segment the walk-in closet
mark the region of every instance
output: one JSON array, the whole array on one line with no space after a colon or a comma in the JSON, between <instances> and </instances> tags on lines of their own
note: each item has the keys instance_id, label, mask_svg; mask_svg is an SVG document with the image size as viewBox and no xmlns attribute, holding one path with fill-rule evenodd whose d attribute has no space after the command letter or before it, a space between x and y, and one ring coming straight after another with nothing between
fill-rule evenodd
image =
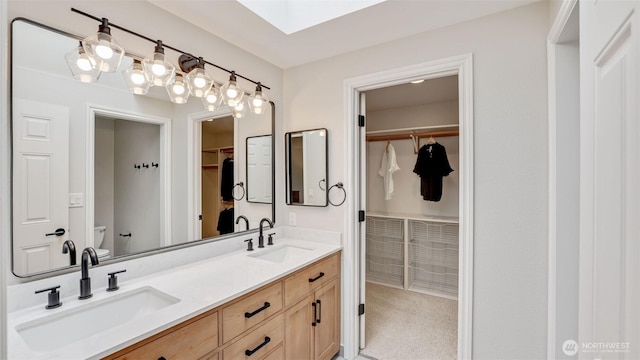
<instances>
[{"instance_id":1,"label":"walk-in closet","mask_svg":"<svg viewBox=\"0 0 640 360\"><path fill-rule=\"evenodd\" d=\"M202 225L202 238L206 238L233 232L234 228L234 200L232 195L234 167L233 163L234 149L234 117L228 116L201 122L201 136L202 152L201 157L202 169L201 173Z\"/></svg>"},{"instance_id":2,"label":"walk-in closet","mask_svg":"<svg viewBox=\"0 0 640 360\"><path fill-rule=\"evenodd\" d=\"M361 354L376 359L455 359L457 355L459 240L459 125L458 76L448 76L372 90L365 92L366 107L366 165L366 293L365 344Z\"/></svg>"}]
</instances>

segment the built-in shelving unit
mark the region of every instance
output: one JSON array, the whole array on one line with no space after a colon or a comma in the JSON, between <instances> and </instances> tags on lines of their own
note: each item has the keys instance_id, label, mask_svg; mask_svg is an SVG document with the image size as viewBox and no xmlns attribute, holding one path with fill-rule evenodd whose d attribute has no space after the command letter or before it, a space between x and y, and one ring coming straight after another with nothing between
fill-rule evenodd
<instances>
[{"instance_id":1,"label":"built-in shelving unit","mask_svg":"<svg viewBox=\"0 0 640 360\"><path fill-rule=\"evenodd\" d=\"M366 219L366 276L368 281L428 294L457 299L458 281L458 265L459 241L458 232L459 222L457 218L445 217L436 217L406 214L388 214L371 212Z\"/></svg>"}]
</instances>

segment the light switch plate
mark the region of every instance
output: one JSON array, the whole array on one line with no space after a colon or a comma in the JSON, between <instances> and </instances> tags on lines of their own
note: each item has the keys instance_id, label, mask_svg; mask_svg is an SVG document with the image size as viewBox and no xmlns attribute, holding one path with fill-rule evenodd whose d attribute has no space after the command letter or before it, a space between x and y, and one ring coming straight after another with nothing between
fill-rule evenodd
<instances>
[{"instance_id":1,"label":"light switch plate","mask_svg":"<svg viewBox=\"0 0 640 360\"><path fill-rule=\"evenodd\" d=\"M296 226L296 213L289 213L289 226Z\"/></svg>"},{"instance_id":2,"label":"light switch plate","mask_svg":"<svg viewBox=\"0 0 640 360\"><path fill-rule=\"evenodd\" d=\"M84 194L82 193L70 193L69 196L69 207L73 208L74 207L83 207L84 205Z\"/></svg>"}]
</instances>

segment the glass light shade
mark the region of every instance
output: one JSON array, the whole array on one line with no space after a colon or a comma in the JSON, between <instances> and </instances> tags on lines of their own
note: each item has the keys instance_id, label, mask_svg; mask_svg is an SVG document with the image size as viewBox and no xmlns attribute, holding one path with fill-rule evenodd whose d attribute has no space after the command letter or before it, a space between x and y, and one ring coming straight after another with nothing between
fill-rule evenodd
<instances>
[{"instance_id":1,"label":"glass light shade","mask_svg":"<svg viewBox=\"0 0 640 360\"><path fill-rule=\"evenodd\" d=\"M222 98L220 95L220 91L213 84L212 86L206 94L206 95L202 97L202 101L206 110L210 111L214 111L218 109L222 102Z\"/></svg>"},{"instance_id":2,"label":"glass light shade","mask_svg":"<svg viewBox=\"0 0 640 360\"><path fill-rule=\"evenodd\" d=\"M74 78L82 82L87 83L96 82L99 78L101 73L95 65L95 60L91 57L87 55L83 48L81 42L78 47L70 51L65 55L65 59L70 70Z\"/></svg>"},{"instance_id":3,"label":"glass light shade","mask_svg":"<svg viewBox=\"0 0 640 360\"><path fill-rule=\"evenodd\" d=\"M128 87L131 92L138 95L142 95L147 94L151 85L151 82L147 74L144 70L142 64L139 60L135 59L131 66L126 69L123 73L124 77Z\"/></svg>"},{"instance_id":4,"label":"glass light shade","mask_svg":"<svg viewBox=\"0 0 640 360\"><path fill-rule=\"evenodd\" d=\"M178 104L183 104L187 102L190 95L188 87L184 80L183 74L176 74L171 82L166 87L168 94L172 102Z\"/></svg>"},{"instance_id":5,"label":"glass light shade","mask_svg":"<svg viewBox=\"0 0 640 360\"><path fill-rule=\"evenodd\" d=\"M244 95L244 90L237 84L237 80L234 72L232 72L229 81L222 86L221 89L223 100L228 106L232 108L241 103Z\"/></svg>"},{"instance_id":6,"label":"glass light shade","mask_svg":"<svg viewBox=\"0 0 640 360\"><path fill-rule=\"evenodd\" d=\"M267 96L263 93L262 88L260 84L256 88L255 93L249 97L248 102L249 107L252 113L259 115L266 113L267 106L269 103Z\"/></svg>"},{"instance_id":7,"label":"glass light shade","mask_svg":"<svg viewBox=\"0 0 640 360\"><path fill-rule=\"evenodd\" d=\"M190 71L187 75L187 81L189 88L190 94L196 97L203 98L209 90L213 84L213 81L205 71L204 68L204 62L202 58L199 58L197 67Z\"/></svg>"},{"instance_id":8,"label":"glass light shade","mask_svg":"<svg viewBox=\"0 0 640 360\"><path fill-rule=\"evenodd\" d=\"M240 101L237 105L232 108L232 116L237 119L243 118L245 116L247 107L244 101Z\"/></svg>"},{"instance_id":9,"label":"glass light shade","mask_svg":"<svg viewBox=\"0 0 640 360\"><path fill-rule=\"evenodd\" d=\"M108 25L108 20L103 18L103 23L99 27L99 31L83 40L83 47L86 53L95 60L97 69L103 72L116 72L121 63L124 56L124 49L110 36L110 29Z\"/></svg>"},{"instance_id":10,"label":"glass light shade","mask_svg":"<svg viewBox=\"0 0 640 360\"><path fill-rule=\"evenodd\" d=\"M172 80L175 75L175 66L165 59L164 49L161 41L158 41L158 45L156 45L153 56L153 59L147 59L143 61L143 64L145 69L149 75L153 86L166 86Z\"/></svg>"}]
</instances>

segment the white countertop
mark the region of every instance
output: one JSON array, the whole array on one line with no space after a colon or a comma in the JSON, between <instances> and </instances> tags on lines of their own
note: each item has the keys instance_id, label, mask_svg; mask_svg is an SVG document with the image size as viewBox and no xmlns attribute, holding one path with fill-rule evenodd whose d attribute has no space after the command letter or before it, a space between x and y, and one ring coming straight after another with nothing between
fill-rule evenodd
<instances>
[{"instance_id":1,"label":"white countertop","mask_svg":"<svg viewBox=\"0 0 640 360\"><path fill-rule=\"evenodd\" d=\"M106 292L104 287L93 289L93 298L86 300L78 300L76 296L61 299L63 304L60 308L45 310L46 298L41 305L8 313L8 355L11 360L65 359L99 359L211 309L260 287L340 250L342 246L331 244L282 238L276 240L276 245L258 249L254 243L254 251L239 250L198 262L163 271L156 274L121 282L119 291L113 292ZM48 352L39 352L29 347L15 328L20 324L103 300L115 295L138 289L147 285L181 300L167 307L145 316ZM279 263L271 262L248 256L284 246L288 244L314 249L296 258ZM90 329L92 323L88 323L84 326Z\"/></svg>"}]
</instances>

